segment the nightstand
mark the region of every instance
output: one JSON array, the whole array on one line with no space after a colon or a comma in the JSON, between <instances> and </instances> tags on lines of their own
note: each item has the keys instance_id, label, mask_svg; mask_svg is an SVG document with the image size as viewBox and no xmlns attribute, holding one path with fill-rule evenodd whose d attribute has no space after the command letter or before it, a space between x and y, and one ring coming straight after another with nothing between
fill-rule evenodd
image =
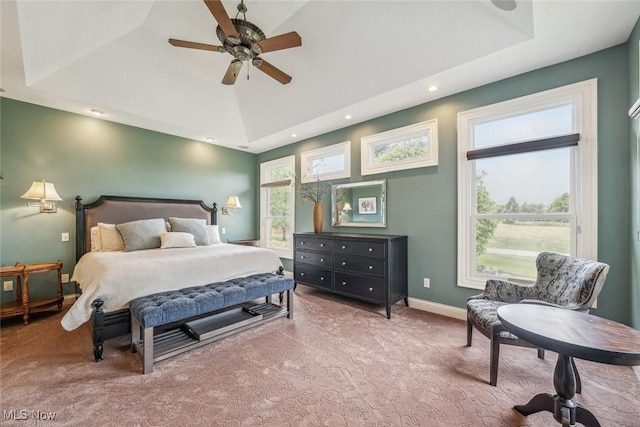
<instances>
[{"instance_id":1,"label":"nightstand","mask_svg":"<svg viewBox=\"0 0 640 427\"><path fill-rule=\"evenodd\" d=\"M17 277L16 294L16 301L2 304L0 314L2 318L23 314L23 319L25 326L29 321L29 314L36 311L40 311L56 305L58 310L62 309L63 299L63 295L61 275L62 263L59 259L57 262L49 263L44 263L22 264L18 263L14 266L0 267L0 272L2 277L13 276ZM29 292L29 275L51 271L57 271L57 292L56 296L39 297L31 299Z\"/></svg>"},{"instance_id":2,"label":"nightstand","mask_svg":"<svg viewBox=\"0 0 640 427\"><path fill-rule=\"evenodd\" d=\"M259 246L260 239L245 239L243 240L238 240L228 241L228 243L232 244L257 247Z\"/></svg>"}]
</instances>

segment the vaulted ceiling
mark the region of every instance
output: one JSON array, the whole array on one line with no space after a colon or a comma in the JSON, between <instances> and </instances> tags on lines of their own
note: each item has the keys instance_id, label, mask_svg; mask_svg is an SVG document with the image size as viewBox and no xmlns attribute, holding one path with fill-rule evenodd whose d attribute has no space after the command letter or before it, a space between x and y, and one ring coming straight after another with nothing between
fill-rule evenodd
<instances>
[{"instance_id":1,"label":"vaulted ceiling","mask_svg":"<svg viewBox=\"0 0 640 427\"><path fill-rule=\"evenodd\" d=\"M263 58L293 77L291 84L283 85L247 64L233 87L220 84L232 57L227 53L178 48L168 44L169 37L217 45L216 21L202 0L163 1L67 1L1 0L1 96L87 115L94 109L104 113L100 118L197 140L257 153L477 86L607 48L625 42L640 14L639 1L458 0L428 1L375 0L335 1L324 0L246 1L246 19L261 28L268 37L296 30L302 38L302 47L262 54ZM235 18L237 1L223 1L227 14ZM440 88L433 93L426 90L432 84Z\"/></svg>"}]
</instances>

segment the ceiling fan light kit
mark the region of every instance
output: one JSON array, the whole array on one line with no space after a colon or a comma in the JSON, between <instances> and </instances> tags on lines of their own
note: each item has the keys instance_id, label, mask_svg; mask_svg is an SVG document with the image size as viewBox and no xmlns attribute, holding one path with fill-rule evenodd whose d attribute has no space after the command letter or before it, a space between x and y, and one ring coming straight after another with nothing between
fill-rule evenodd
<instances>
[{"instance_id":1,"label":"ceiling fan light kit","mask_svg":"<svg viewBox=\"0 0 640 427\"><path fill-rule=\"evenodd\" d=\"M247 8L243 0L237 6L238 12L235 18L230 18L220 0L203 0L217 22L216 34L223 46L213 45L170 38L169 43L176 47L204 50L231 54L234 58L231 62L221 82L226 85L233 85L242 68L244 62L251 61L252 65L282 84L287 84L292 80L290 76L258 56L264 53L301 46L303 42L297 32L291 32L269 38L267 38L260 28L246 20ZM239 14L243 14L243 19L239 19Z\"/></svg>"}]
</instances>

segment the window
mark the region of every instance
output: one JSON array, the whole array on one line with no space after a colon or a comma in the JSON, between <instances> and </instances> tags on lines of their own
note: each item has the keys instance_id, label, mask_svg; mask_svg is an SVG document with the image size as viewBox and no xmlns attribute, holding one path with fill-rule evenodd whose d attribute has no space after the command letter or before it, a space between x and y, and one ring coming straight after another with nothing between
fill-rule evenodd
<instances>
[{"instance_id":1,"label":"window","mask_svg":"<svg viewBox=\"0 0 640 427\"><path fill-rule=\"evenodd\" d=\"M488 278L499 278L531 283L536 277L535 258L543 250L597 260L597 178L596 79L472 110L458 113L458 286L483 289Z\"/></svg>"},{"instance_id":2,"label":"window","mask_svg":"<svg viewBox=\"0 0 640 427\"><path fill-rule=\"evenodd\" d=\"M372 135L361 138L361 163L362 175L366 175L436 165L438 164L437 120L435 119Z\"/></svg>"},{"instance_id":3,"label":"window","mask_svg":"<svg viewBox=\"0 0 640 427\"><path fill-rule=\"evenodd\" d=\"M312 182L318 179L323 180L345 178L350 178L350 141L340 143L317 149L304 152L301 155L301 183L307 183Z\"/></svg>"},{"instance_id":4,"label":"window","mask_svg":"<svg viewBox=\"0 0 640 427\"><path fill-rule=\"evenodd\" d=\"M289 156L284 158L262 163L260 167L261 187L260 199L261 219L260 235L261 241L261 246L274 250L282 258L292 258L292 248L294 224L295 186L294 174L295 168L295 156Z\"/></svg>"}]
</instances>

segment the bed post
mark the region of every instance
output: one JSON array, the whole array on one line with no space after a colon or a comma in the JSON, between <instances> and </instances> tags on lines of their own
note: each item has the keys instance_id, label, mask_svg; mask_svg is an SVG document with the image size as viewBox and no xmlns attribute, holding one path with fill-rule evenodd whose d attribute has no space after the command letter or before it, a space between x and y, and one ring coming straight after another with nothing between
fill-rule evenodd
<instances>
[{"instance_id":1,"label":"bed post","mask_svg":"<svg viewBox=\"0 0 640 427\"><path fill-rule=\"evenodd\" d=\"M94 308L94 312L91 318L93 330L93 334L94 354L95 362L98 362L102 360L103 346L104 338L103 340L104 316L104 312L103 307L104 301L101 299L97 299L91 303Z\"/></svg>"},{"instance_id":2,"label":"bed post","mask_svg":"<svg viewBox=\"0 0 640 427\"><path fill-rule=\"evenodd\" d=\"M86 233L84 221L85 221L85 212L84 207L82 203L82 197L78 195L75 198L76 202L75 206L76 210L76 263L78 262L81 256L85 253L86 237L85 233Z\"/></svg>"}]
</instances>

